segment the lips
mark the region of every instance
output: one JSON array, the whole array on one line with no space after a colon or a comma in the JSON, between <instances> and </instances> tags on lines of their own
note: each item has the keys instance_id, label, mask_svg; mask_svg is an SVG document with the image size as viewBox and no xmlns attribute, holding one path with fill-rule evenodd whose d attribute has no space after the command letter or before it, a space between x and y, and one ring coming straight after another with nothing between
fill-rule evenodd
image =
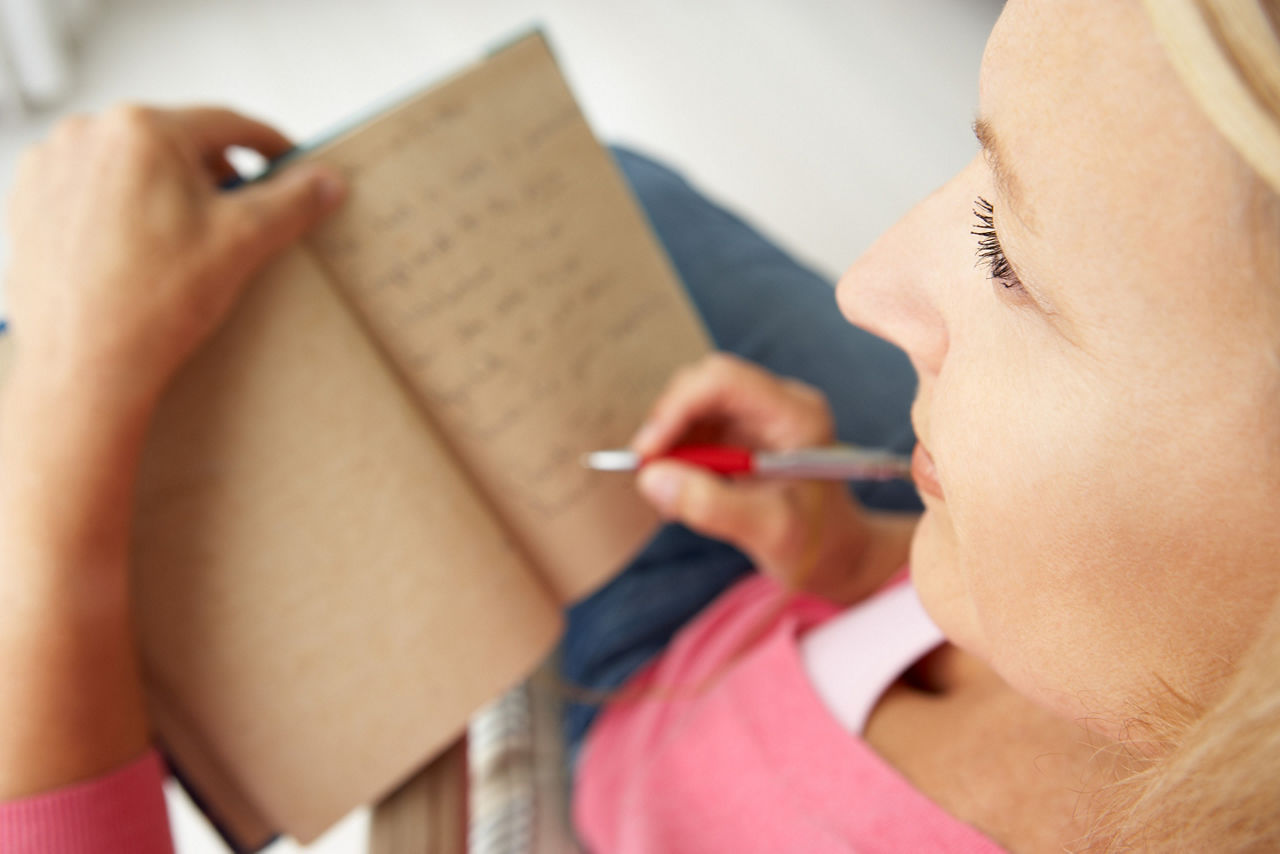
<instances>
[{"instance_id":1,"label":"lips","mask_svg":"<svg viewBox=\"0 0 1280 854\"><path fill-rule=\"evenodd\" d=\"M923 444L917 442L912 455L911 466L912 478L919 492L944 501L942 489L937 479L937 473L933 458Z\"/></svg>"}]
</instances>

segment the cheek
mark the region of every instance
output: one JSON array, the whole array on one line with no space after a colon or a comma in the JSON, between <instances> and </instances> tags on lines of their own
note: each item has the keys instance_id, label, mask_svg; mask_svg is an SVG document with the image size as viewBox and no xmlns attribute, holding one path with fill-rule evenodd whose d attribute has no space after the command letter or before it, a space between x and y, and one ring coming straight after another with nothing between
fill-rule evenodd
<instances>
[{"instance_id":1,"label":"cheek","mask_svg":"<svg viewBox=\"0 0 1280 854\"><path fill-rule=\"evenodd\" d=\"M1208 346L1183 345L1163 355L1119 351L1109 358L1085 360L1017 333L1018 326L965 318L972 333L956 334L943 371L921 388L930 445L947 501L930 502L913 544L912 569L924 606L952 640L981 657L1020 692L1068 716L1086 716L1094 726L1130 715L1163 695L1163 684L1198 692L1238 655L1280 588L1274 555L1280 551L1280 534L1258 507L1275 507L1276 469L1258 471L1261 459L1280 465L1275 431L1258 429L1257 407L1267 394L1245 382L1249 376L1273 376L1261 370L1228 372L1193 356Z\"/></svg>"},{"instance_id":2,"label":"cheek","mask_svg":"<svg viewBox=\"0 0 1280 854\"><path fill-rule=\"evenodd\" d=\"M1081 657L1063 655L1063 650L1084 651L1107 633L1111 614L1105 602L1115 602L1113 568L1124 545L1115 528L1124 515L1115 503L1122 493L1116 455L1133 445L1120 412L1111 405L1105 388L1072 371L1068 363L1028 345L1014 324L986 328L968 342L958 339L930 394L931 439L947 500L930 507L913 546L912 564L922 600L951 640L981 656L1016 687L1043 698L1050 686L1077 686L1088 671ZM988 311L1009 310L1003 306L987 306Z\"/></svg>"}]
</instances>

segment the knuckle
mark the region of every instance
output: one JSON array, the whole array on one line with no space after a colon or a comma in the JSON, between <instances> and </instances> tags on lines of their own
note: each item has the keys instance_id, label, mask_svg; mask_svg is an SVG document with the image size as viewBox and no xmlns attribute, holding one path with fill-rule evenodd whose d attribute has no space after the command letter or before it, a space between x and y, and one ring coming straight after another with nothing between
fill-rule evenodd
<instances>
[{"instance_id":1,"label":"knuckle","mask_svg":"<svg viewBox=\"0 0 1280 854\"><path fill-rule=\"evenodd\" d=\"M89 118L82 114L71 114L59 120L52 131L51 137L56 143L71 142L79 139L84 134L91 122Z\"/></svg>"},{"instance_id":2,"label":"knuckle","mask_svg":"<svg viewBox=\"0 0 1280 854\"><path fill-rule=\"evenodd\" d=\"M721 352L713 352L690 366L684 378L683 389L691 396L731 384L737 371L736 358Z\"/></svg>"},{"instance_id":3,"label":"knuckle","mask_svg":"<svg viewBox=\"0 0 1280 854\"><path fill-rule=\"evenodd\" d=\"M738 358L728 353L718 351L708 355L705 359L705 369L707 374L716 379L721 380L732 377L742 369L742 363Z\"/></svg>"},{"instance_id":4,"label":"knuckle","mask_svg":"<svg viewBox=\"0 0 1280 854\"><path fill-rule=\"evenodd\" d=\"M799 412L809 421L824 425L833 421L829 402L825 394L818 388L798 380L786 379L784 383L785 389L793 400Z\"/></svg>"},{"instance_id":5,"label":"knuckle","mask_svg":"<svg viewBox=\"0 0 1280 854\"><path fill-rule=\"evenodd\" d=\"M693 378L699 374L702 363L701 360L697 362L688 363L681 366L674 372L671 385L676 386L686 384Z\"/></svg>"},{"instance_id":6,"label":"knuckle","mask_svg":"<svg viewBox=\"0 0 1280 854\"><path fill-rule=\"evenodd\" d=\"M683 396L684 392L695 383L699 374L700 361L690 364L685 364L675 370L660 396L660 406L669 405L672 400Z\"/></svg>"},{"instance_id":7,"label":"knuckle","mask_svg":"<svg viewBox=\"0 0 1280 854\"><path fill-rule=\"evenodd\" d=\"M153 111L143 106L133 102L119 102L108 109L103 116L105 123L114 128L132 130L144 129L152 125L154 116Z\"/></svg>"},{"instance_id":8,"label":"knuckle","mask_svg":"<svg viewBox=\"0 0 1280 854\"><path fill-rule=\"evenodd\" d=\"M782 378L781 382L784 387L799 400L806 403L810 403L823 398L822 393L815 387L803 381L793 378Z\"/></svg>"},{"instance_id":9,"label":"knuckle","mask_svg":"<svg viewBox=\"0 0 1280 854\"><path fill-rule=\"evenodd\" d=\"M122 146L134 156L146 158L158 152L160 148L160 135L152 110L133 104L120 104L111 108L103 117L104 133L113 141Z\"/></svg>"}]
</instances>

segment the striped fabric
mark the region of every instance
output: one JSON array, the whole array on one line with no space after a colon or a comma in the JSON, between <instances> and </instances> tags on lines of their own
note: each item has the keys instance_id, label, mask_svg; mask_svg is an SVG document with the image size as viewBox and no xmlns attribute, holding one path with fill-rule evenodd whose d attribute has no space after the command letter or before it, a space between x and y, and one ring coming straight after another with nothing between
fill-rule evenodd
<instances>
[{"instance_id":1,"label":"striped fabric","mask_svg":"<svg viewBox=\"0 0 1280 854\"><path fill-rule=\"evenodd\" d=\"M521 684L489 704L473 717L468 732L468 756L471 780L468 851L472 854L525 854L531 851L537 801L533 783L531 714L527 687Z\"/></svg>"},{"instance_id":2,"label":"striped fabric","mask_svg":"<svg viewBox=\"0 0 1280 854\"><path fill-rule=\"evenodd\" d=\"M519 685L481 709L471 720L468 735L468 755L470 780L469 854L575 854L581 850L570 831L565 760L559 725L559 693L554 669L548 665L526 682Z\"/></svg>"}]
</instances>

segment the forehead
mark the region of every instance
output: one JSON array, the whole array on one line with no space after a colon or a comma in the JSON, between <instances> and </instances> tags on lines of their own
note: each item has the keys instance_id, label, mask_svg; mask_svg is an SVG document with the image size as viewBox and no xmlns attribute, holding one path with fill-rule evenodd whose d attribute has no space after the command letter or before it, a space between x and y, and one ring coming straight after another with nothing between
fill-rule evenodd
<instances>
[{"instance_id":1,"label":"forehead","mask_svg":"<svg viewBox=\"0 0 1280 854\"><path fill-rule=\"evenodd\" d=\"M1009 222L1001 237L1056 299L1088 316L1105 297L1107 312L1149 310L1154 300L1167 308L1195 298L1205 288L1206 260L1222 261L1238 253L1246 224L1246 187L1238 159L1187 95L1163 53L1139 0L1010 0L989 42L980 77L982 113L1001 138L1006 169L1014 173L1037 226L1034 235Z\"/></svg>"}]
</instances>

